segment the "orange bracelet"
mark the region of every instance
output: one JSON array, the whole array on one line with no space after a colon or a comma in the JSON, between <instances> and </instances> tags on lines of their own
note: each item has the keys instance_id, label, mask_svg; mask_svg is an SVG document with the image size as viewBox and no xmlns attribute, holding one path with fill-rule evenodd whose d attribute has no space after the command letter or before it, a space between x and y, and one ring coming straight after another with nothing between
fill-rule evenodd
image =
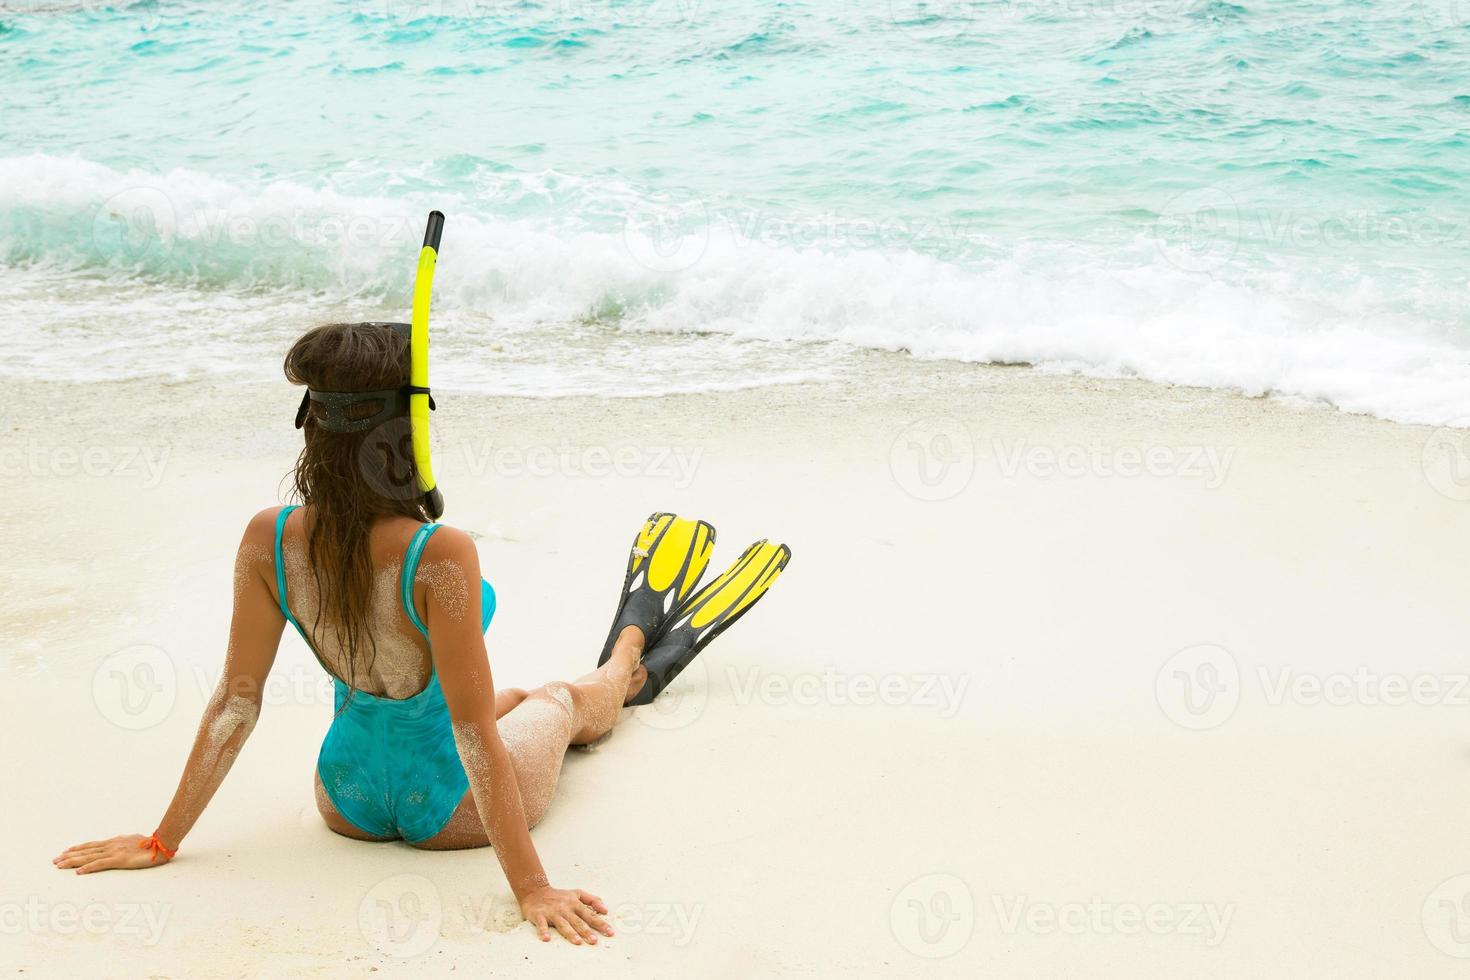
<instances>
[{"instance_id":1,"label":"orange bracelet","mask_svg":"<svg viewBox=\"0 0 1470 980\"><path fill-rule=\"evenodd\" d=\"M168 849L159 839L156 830L152 836L140 842L140 848L153 851L150 857L150 864L156 859L160 852L168 859L172 859L176 855L177 851Z\"/></svg>"}]
</instances>

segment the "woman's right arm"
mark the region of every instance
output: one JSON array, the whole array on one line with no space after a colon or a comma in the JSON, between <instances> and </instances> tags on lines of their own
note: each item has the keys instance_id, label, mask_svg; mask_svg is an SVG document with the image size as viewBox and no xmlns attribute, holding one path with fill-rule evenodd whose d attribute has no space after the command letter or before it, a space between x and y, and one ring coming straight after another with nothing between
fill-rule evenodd
<instances>
[{"instance_id":1,"label":"woman's right arm","mask_svg":"<svg viewBox=\"0 0 1470 980\"><path fill-rule=\"evenodd\" d=\"M600 916L608 911L600 899L584 891L551 887L529 833L513 763L496 727L496 696L481 628L480 569L474 542L461 531L446 526L431 536L423 558L442 569L426 593L427 624L435 666L453 725L457 749L488 838L523 913L545 942L552 927L574 944L597 944L597 932L611 936L613 931Z\"/></svg>"}]
</instances>

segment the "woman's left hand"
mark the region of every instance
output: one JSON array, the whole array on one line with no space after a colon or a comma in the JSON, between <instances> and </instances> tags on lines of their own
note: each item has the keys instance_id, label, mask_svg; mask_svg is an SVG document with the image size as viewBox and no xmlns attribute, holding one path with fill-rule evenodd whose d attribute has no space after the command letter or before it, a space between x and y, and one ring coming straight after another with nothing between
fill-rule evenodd
<instances>
[{"instance_id":1,"label":"woman's left hand","mask_svg":"<svg viewBox=\"0 0 1470 980\"><path fill-rule=\"evenodd\" d=\"M597 945L597 931L611 938L613 930L602 917L608 913L607 906L597 897L579 889L563 890L546 885L531 892L519 900L523 917L532 924L543 942L550 941L550 930L554 928L568 941L575 945Z\"/></svg>"},{"instance_id":2,"label":"woman's left hand","mask_svg":"<svg viewBox=\"0 0 1470 980\"><path fill-rule=\"evenodd\" d=\"M170 858L161 851L157 852L144 844L149 838L135 834L117 836L106 840L88 842L70 847L52 861L55 866L62 869L75 868L79 874L116 869L134 870L158 866L168 863Z\"/></svg>"}]
</instances>

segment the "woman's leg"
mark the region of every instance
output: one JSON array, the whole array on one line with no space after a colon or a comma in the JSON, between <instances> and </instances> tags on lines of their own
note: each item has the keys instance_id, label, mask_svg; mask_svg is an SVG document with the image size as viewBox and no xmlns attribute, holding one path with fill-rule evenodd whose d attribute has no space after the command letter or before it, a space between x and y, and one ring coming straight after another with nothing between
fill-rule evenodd
<instances>
[{"instance_id":1,"label":"woman's leg","mask_svg":"<svg viewBox=\"0 0 1470 980\"><path fill-rule=\"evenodd\" d=\"M627 627L620 636L608 663L574 682L552 682L531 692L498 723L499 732L512 760L528 826L534 827L545 813L557 783L567 746L595 741L614 727L628 695L633 672L642 653L643 635L637 627ZM428 849L456 849L488 846L489 841L470 792L466 792L445 827L434 837L413 846Z\"/></svg>"}]
</instances>

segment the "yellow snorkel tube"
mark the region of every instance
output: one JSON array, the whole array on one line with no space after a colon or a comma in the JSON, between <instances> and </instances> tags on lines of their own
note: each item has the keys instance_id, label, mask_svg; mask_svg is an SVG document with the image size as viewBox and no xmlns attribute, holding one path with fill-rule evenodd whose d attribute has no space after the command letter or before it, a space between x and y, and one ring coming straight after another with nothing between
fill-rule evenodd
<instances>
[{"instance_id":1,"label":"yellow snorkel tube","mask_svg":"<svg viewBox=\"0 0 1470 980\"><path fill-rule=\"evenodd\" d=\"M429 319L434 275L445 219L443 213L431 211L416 270L410 323L369 321L356 326L393 329L408 338L410 353L410 382L398 388L368 391L324 391L307 388L297 409L295 427L301 430L310 419L314 429L335 433L364 433L403 416L405 409L410 421L411 445L417 489L422 493L423 506L430 520L437 520L444 512L444 501L433 474L430 441L429 415L435 406L428 383ZM390 481L394 497L409 489L399 478L396 466ZM368 411L360 410L366 405L378 406Z\"/></svg>"},{"instance_id":2,"label":"yellow snorkel tube","mask_svg":"<svg viewBox=\"0 0 1470 980\"><path fill-rule=\"evenodd\" d=\"M444 500L433 475L430 445L429 415L431 408L428 374L429 334L428 330L433 280L446 216L436 210L430 213L422 247L419 255L414 287L410 331L411 364L409 406L412 436L412 447L419 484L424 496L424 506L431 520L438 520L444 512Z\"/></svg>"}]
</instances>

